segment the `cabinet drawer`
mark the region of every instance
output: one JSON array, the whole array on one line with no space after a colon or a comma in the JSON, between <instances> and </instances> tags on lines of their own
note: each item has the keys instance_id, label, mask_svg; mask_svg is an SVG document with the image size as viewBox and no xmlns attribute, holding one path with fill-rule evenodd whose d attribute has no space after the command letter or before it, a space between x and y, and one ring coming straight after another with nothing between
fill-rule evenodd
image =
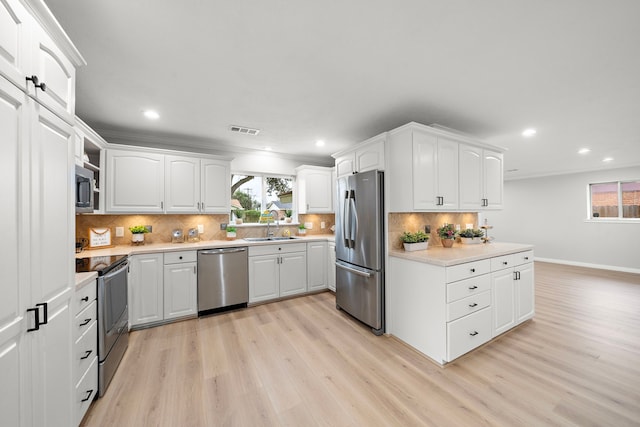
<instances>
[{"instance_id":1,"label":"cabinet drawer","mask_svg":"<svg viewBox=\"0 0 640 427\"><path fill-rule=\"evenodd\" d=\"M93 358L89 368L75 388L74 410L76 422L75 425L79 425L86 412L98 393L98 387L97 356Z\"/></svg>"},{"instance_id":2,"label":"cabinet drawer","mask_svg":"<svg viewBox=\"0 0 640 427\"><path fill-rule=\"evenodd\" d=\"M97 355L97 322L91 322L88 330L75 342L74 347L73 369L74 371L74 384L77 384L86 372L92 361Z\"/></svg>"},{"instance_id":3,"label":"cabinet drawer","mask_svg":"<svg viewBox=\"0 0 640 427\"><path fill-rule=\"evenodd\" d=\"M452 321L460 318L464 316L475 312L489 306L491 302L491 290L487 290L476 295L472 295L454 302L447 304L447 321Z\"/></svg>"},{"instance_id":4,"label":"cabinet drawer","mask_svg":"<svg viewBox=\"0 0 640 427\"><path fill-rule=\"evenodd\" d=\"M528 250L530 251L527 251L516 253L512 255L514 260L514 265L521 265L527 263L533 262L534 260L534 255L533 250Z\"/></svg>"},{"instance_id":5,"label":"cabinet drawer","mask_svg":"<svg viewBox=\"0 0 640 427\"><path fill-rule=\"evenodd\" d=\"M491 258L491 271L498 271L504 269L513 267L515 264L515 260L512 254L508 254L510 255L505 255L497 257Z\"/></svg>"},{"instance_id":6,"label":"cabinet drawer","mask_svg":"<svg viewBox=\"0 0 640 427\"><path fill-rule=\"evenodd\" d=\"M489 259L485 259L468 263L461 264L449 267L446 268L446 279L447 283L479 276L490 272L491 264Z\"/></svg>"},{"instance_id":7,"label":"cabinet drawer","mask_svg":"<svg viewBox=\"0 0 640 427\"><path fill-rule=\"evenodd\" d=\"M480 276L451 283L447 285L447 303L455 301L472 295L476 295L487 290L490 290L491 286L490 274L485 274Z\"/></svg>"},{"instance_id":8,"label":"cabinet drawer","mask_svg":"<svg viewBox=\"0 0 640 427\"><path fill-rule=\"evenodd\" d=\"M461 318L447 324L447 360L451 361L477 347L483 344L491 339L491 307L487 307L477 312Z\"/></svg>"},{"instance_id":9,"label":"cabinet drawer","mask_svg":"<svg viewBox=\"0 0 640 427\"><path fill-rule=\"evenodd\" d=\"M170 264L192 262L197 262L197 251L179 251L175 252L164 252L164 265Z\"/></svg>"},{"instance_id":10,"label":"cabinet drawer","mask_svg":"<svg viewBox=\"0 0 640 427\"><path fill-rule=\"evenodd\" d=\"M296 252L306 252L306 243L289 243L287 244L274 244L255 246L250 246L248 256L253 256L266 255L287 253Z\"/></svg>"},{"instance_id":11,"label":"cabinet drawer","mask_svg":"<svg viewBox=\"0 0 640 427\"><path fill-rule=\"evenodd\" d=\"M96 280L94 280L75 292L76 313L80 313L93 302L96 298L97 289Z\"/></svg>"},{"instance_id":12,"label":"cabinet drawer","mask_svg":"<svg viewBox=\"0 0 640 427\"><path fill-rule=\"evenodd\" d=\"M92 323L96 321L97 317L97 303L94 299L94 301L74 318L74 341L75 341L90 328Z\"/></svg>"}]
</instances>

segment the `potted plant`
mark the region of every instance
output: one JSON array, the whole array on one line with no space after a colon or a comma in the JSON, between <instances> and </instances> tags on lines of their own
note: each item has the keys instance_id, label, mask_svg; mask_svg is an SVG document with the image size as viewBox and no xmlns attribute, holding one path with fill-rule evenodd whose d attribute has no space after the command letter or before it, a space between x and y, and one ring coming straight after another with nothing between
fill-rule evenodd
<instances>
[{"instance_id":1,"label":"potted plant","mask_svg":"<svg viewBox=\"0 0 640 427\"><path fill-rule=\"evenodd\" d=\"M226 229L226 234L227 240L234 240L236 237L236 232L237 230L235 226L227 226Z\"/></svg>"},{"instance_id":2,"label":"potted plant","mask_svg":"<svg viewBox=\"0 0 640 427\"><path fill-rule=\"evenodd\" d=\"M135 243L144 243L144 234L148 233L149 231L145 226L141 225L135 225L137 226L133 226L129 227L129 229L132 234L132 242Z\"/></svg>"},{"instance_id":3,"label":"potted plant","mask_svg":"<svg viewBox=\"0 0 640 427\"><path fill-rule=\"evenodd\" d=\"M426 250L428 246L429 235L420 230L419 230L414 233L408 232L403 232L401 237L405 251L409 251Z\"/></svg>"},{"instance_id":4,"label":"potted plant","mask_svg":"<svg viewBox=\"0 0 640 427\"><path fill-rule=\"evenodd\" d=\"M285 222L287 223L291 223L292 221L292 210L286 210L284 211L285 215Z\"/></svg>"},{"instance_id":5,"label":"potted plant","mask_svg":"<svg viewBox=\"0 0 640 427\"><path fill-rule=\"evenodd\" d=\"M235 213L236 218L235 223L237 224L241 224L243 223L244 211L242 210L236 210Z\"/></svg>"},{"instance_id":6,"label":"potted plant","mask_svg":"<svg viewBox=\"0 0 640 427\"><path fill-rule=\"evenodd\" d=\"M305 235L306 233L306 228L303 223L298 226L298 234L301 235Z\"/></svg>"},{"instance_id":7,"label":"potted plant","mask_svg":"<svg viewBox=\"0 0 640 427\"><path fill-rule=\"evenodd\" d=\"M456 237L456 231L453 224L449 224L445 223L443 226L437 229L438 236L440 237L443 246L448 248L452 247Z\"/></svg>"},{"instance_id":8,"label":"potted plant","mask_svg":"<svg viewBox=\"0 0 640 427\"><path fill-rule=\"evenodd\" d=\"M458 235L460 239L463 244L475 244L482 243L482 238L484 235L484 231L480 229L472 229L468 228L459 232Z\"/></svg>"}]
</instances>

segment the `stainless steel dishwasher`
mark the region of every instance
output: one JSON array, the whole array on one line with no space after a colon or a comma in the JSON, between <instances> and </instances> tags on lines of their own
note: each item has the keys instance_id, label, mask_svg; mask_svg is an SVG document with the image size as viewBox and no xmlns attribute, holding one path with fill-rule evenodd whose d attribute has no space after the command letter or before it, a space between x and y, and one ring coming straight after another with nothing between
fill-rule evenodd
<instances>
[{"instance_id":1,"label":"stainless steel dishwasher","mask_svg":"<svg viewBox=\"0 0 640 427\"><path fill-rule=\"evenodd\" d=\"M198 293L198 314L202 315L233 308L246 307L249 295L248 282L248 247L236 247L234 248L227 248L200 250L197 257L198 265L197 283Z\"/></svg>"}]
</instances>

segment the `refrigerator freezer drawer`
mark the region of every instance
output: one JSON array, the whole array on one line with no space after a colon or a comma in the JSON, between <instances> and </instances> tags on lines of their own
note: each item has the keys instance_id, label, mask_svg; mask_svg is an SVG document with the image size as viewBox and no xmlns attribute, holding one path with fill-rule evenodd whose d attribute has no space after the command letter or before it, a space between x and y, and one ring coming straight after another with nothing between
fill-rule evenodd
<instances>
[{"instance_id":1,"label":"refrigerator freezer drawer","mask_svg":"<svg viewBox=\"0 0 640 427\"><path fill-rule=\"evenodd\" d=\"M382 271L369 270L358 267L337 261L336 264L336 303L340 308L367 325L381 333L383 332L384 322L383 314L384 310L384 297L383 292L384 286L384 275Z\"/></svg>"}]
</instances>

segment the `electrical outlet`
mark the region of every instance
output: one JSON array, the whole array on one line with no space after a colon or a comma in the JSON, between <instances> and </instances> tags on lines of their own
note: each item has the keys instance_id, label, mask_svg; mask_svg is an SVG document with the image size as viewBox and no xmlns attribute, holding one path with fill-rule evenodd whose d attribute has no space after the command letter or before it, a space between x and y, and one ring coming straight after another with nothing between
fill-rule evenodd
<instances>
[{"instance_id":1,"label":"electrical outlet","mask_svg":"<svg viewBox=\"0 0 640 427\"><path fill-rule=\"evenodd\" d=\"M198 224L197 226L198 232L199 234L203 234L204 232L204 225L202 224Z\"/></svg>"},{"instance_id":2,"label":"electrical outlet","mask_svg":"<svg viewBox=\"0 0 640 427\"><path fill-rule=\"evenodd\" d=\"M145 225L145 227L149 233L152 233L152 226L150 225Z\"/></svg>"},{"instance_id":3,"label":"electrical outlet","mask_svg":"<svg viewBox=\"0 0 640 427\"><path fill-rule=\"evenodd\" d=\"M425 225L424 227L425 233L430 234L431 232L431 230L430 225Z\"/></svg>"},{"instance_id":4,"label":"electrical outlet","mask_svg":"<svg viewBox=\"0 0 640 427\"><path fill-rule=\"evenodd\" d=\"M228 224L226 223L220 223L220 230L226 230Z\"/></svg>"},{"instance_id":5,"label":"electrical outlet","mask_svg":"<svg viewBox=\"0 0 640 427\"><path fill-rule=\"evenodd\" d=\"M305 222L304 225L306 229L313 229L313 222Z\"/></svg>"},{"instance_id":6,"label":"electrical outlet","mask_svg":"<svg viewBox=\"0 0 640 427\"><path fill-rule=\"evenodd\" d=\"M118 226L120 227L115 227L115 237L124 237L124 227Z\"/></svg>"}]
</instances>

